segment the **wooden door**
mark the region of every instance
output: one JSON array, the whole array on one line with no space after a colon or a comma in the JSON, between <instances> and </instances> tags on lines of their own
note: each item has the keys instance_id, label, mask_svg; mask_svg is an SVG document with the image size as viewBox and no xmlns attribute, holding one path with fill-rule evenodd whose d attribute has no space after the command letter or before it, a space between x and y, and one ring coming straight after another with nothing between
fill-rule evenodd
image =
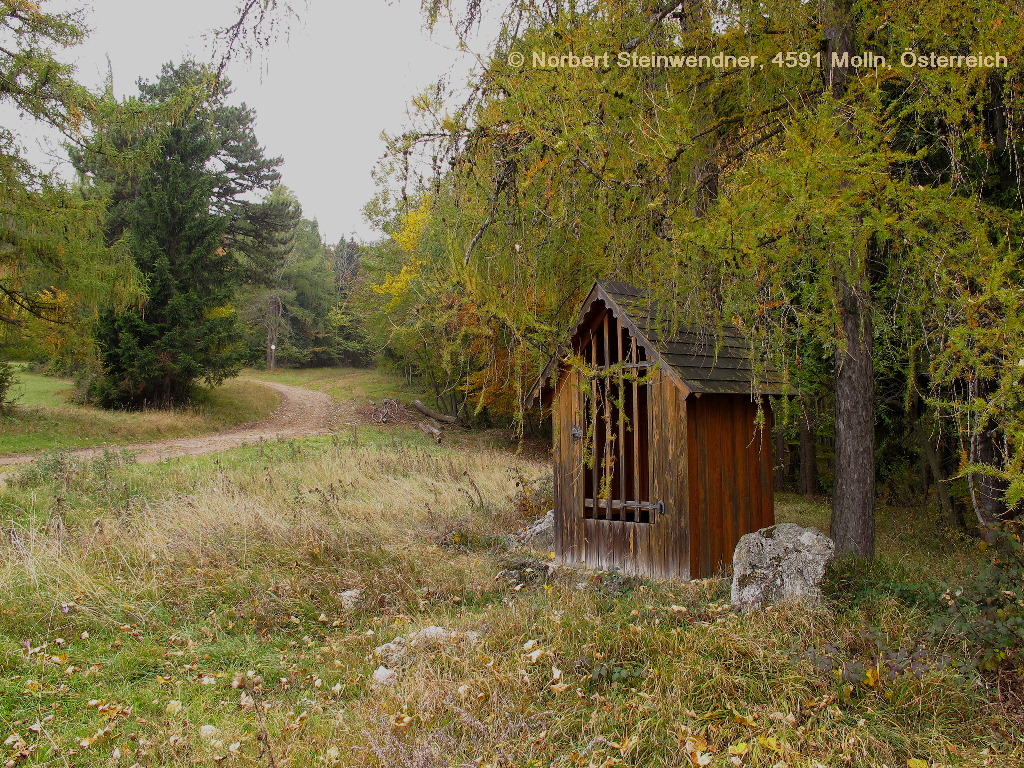
<instances>
[{"instance_id":1,"label":"wooden door","mask_svg":"<svg viewBox=\"0 0 1024 768\"><path fill-rule=\"evenodd\" d=\"M664 512L658 516L656 525L652 526L649 557L651 576L687 580L691 578L689 549L690 521L687 410L687 394L668 377L658 372L653 383L654 394L651 415L652 490L655 497L662 501Z\"/></svg>"},{"instance_id":2,"label":"wooden door","mask_svg":"<svg viewBox=\"0 0 1024 768\"><path fill-rule=\"evenodd\" d=\"M587 566L645 575L654 574L653 542L664 512L663 500L658 496L652 477L652 414L657 412L657 374L649 362L638 360L634 344L630 356L611 365L597 367L583 381L583 425L583 450L580 459L582 467L582 557Z\"/></svg>"}]
</instances>

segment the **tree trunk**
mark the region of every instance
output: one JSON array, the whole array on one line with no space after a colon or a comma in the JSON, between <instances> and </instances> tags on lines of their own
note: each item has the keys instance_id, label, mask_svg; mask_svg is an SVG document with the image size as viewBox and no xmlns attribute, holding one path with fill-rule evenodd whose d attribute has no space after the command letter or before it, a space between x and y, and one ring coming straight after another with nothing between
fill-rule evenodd
<instances>
[{"instance_id":1,"label":"tree trunk","mask_svg":"<svg viewBox=\"0 0 1024 768\"><path fill-rule=\"evenodd\" d=\"M1006 483L1002 478L980 473L970 473L969 480L972 502L979 526L979 533L983 539L990 544L996 542L996 528L1007 510L1003 497L1006 490ZM977 464L999 469L1003 466L1001 446L1001 435L995 424L989 421L979 430L975 430L971 436L971 463ZM987 400L991 393L990 382L976 380L972 383L973 397Z\"/></svg>"},{"instance_id":2,"label":"tree trunk","mask_svg":"<svg viewBox=\"0 0 1024 768\"><path fill-rule=\"evenodd\" d=\"M951 526L955 528L962 528L962 522L954 506L946 484L946 479L938 452L930 437L934 426L934 421L928 408L924 406L921 410L916 426L916 430L921 448L926 459L927 465L936 484L937 496L941 510Z\"/></svg>"},{"instance_id":3,"label":"tree trunk","mask_svg":"<svg viewBox=\"0 0 1024 768\"><path fill-rule=\"evenodd\" d=\"M819 483L815 441L816 437L809 418L806 414L801 414L799 434L800 439L799 454L799 479L800 493L806 497L815 497L821 494Z\"/></svg>"},{"instance_id":4,"label":"tree trunk","mask_svg":"<svg viewBox=\"0 0 1024 768\"><path fill-rule=\"evenodd\" d=\"M422 413L438 421L451 424L459 423L457 417L447 415L430 408L417 399L412 402L412 406Z\"/></svg>"},{"instance_id":5,"label":"tree trunk","mask_svg":"<svg viewBox=\"0 0 1024 768\"><path fill-rule=\"evenodd\" d=\"M836 435L835 480L831 533L838 553L849 553L864 557L873 557L875 529L874 505L875 485L874 446L874 403L872 357L872 329L867 278L863 271L853 268L852 274L839 277L839 290L843 343L836 353Z\"/></svg>"},{"instance_id":6,"label":"tree trunk","mask_svg":"<svg viewBox=\"0 0 1024 768\"><path fill-rule=\"evenodd\" d=\"M268 296L268 310L267 333L266 352L268 369L273 370L276 365L276 354L278 330L283 310L282 303L280 297L275 295Z\"/></svg>"},{"instance_id":7,"label":"tree trunk","mask_svg":"<svg viewBox=\"0 0 1024 768\"><path fill-rule=\"evenodd\" d=\"M823 28L824 46L823 50L825 65L822 70L825 86L831 90L834 97L838 99L844 95L852 67L848 62L845 67L839 64L844 53L848 54L852 52L851 27L851 4L849 0L821 0L820 9ZM837 54L839 59L833 59L833 54Z\"/></svg>"}]
</instances>

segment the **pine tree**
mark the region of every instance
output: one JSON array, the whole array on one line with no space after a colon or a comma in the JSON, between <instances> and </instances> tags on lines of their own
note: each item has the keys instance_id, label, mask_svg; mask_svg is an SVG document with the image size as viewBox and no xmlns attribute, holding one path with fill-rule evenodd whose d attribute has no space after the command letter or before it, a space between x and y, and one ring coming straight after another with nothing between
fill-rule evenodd
<instances>
[{"instance_id":1,"label":"pine tree","mask_svg":"<svg viewBox=\"0 0 1024 768\"><path fill-rule=\"evenodd\" d=\"M104 313L97 332L104 373L93 389L103 405L125 407L164 407L189 400L198 381L211 386L238 372L244 351L232 299L241 275L238 253L277 236L285 220L273 206L253 203L247 198L251 193L271 188L278 180L279 158L265 158L252 132L253 112L247 108L224 104L231 88L191 61L176 67L166 64L158 81L139 83L140 98L133 103L151 115L167 115L160 107L175 103L170 124L156 122L143 131L158 136L147 163L139 173L125 176L104 164L101 150L79 156L79 168L90 174L95 184L111 189L108 238L126 238L137 267L147 280L146 301L141 307ZM119 137L109 135L100 139L116 142Z\"/></svg>"}]
</instances>

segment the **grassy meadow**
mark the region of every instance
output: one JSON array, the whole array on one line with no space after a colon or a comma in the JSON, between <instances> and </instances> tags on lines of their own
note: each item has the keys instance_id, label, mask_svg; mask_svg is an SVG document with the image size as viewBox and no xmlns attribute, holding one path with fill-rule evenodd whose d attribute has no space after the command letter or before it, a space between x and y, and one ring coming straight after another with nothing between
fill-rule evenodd
<instances>
[{"instance_id":1,"label":"grassy meadow","mask_svg":"<svg viewBox=\"0 0 1024 768\"><path fill-rule=\"evenodd\" d=\"M277 393L248 378L232 379L206 393L201 401L191 406L165 411L153 410L140 413L105 410L91 406L74 404L68 399L74 387L72 381L34 373L19 365L15 394L15 406L9 413L0 413L0 466L4 456L41 451L55 451L92 446L113 445L152 441L205 434L259 419L272 413L279 401Z\"/></svg>"},{"instance_id":2,"label":"grassy meadow","mask_svg":"<svg viewBox=\"0 0 1024 768\"><path fill-rule=\"evenodd\" d=\"M1000 705L992 688L961 663L967 651L952 634L936 641L928 631L943 584L975 568L981 557L972 542L936 534L933 522L899 509L881 510L878 561L869 569L839 569L832 575L829 605L813 611L788 605L741 615L728 608L728 581L656 582L597 572L547 571L551 553L508 548L508 536L550 507L549 466L529 456L474 444L437 445L408 428L366 425L325 437L266 443L142 467L117 452L82 461L51 455L11 477L0 501L4 526L0 562L0 720L6 765L115 766L193 765L435 767L788 766L1015 766L1024 764L1021 713ZM433 625L454 633L442 643L417 643L387 663L398 675L389 685L375 685L376 647ZM777 503L778 519L826 527L826 506L783 495ZM385 386L376 372L370 380L329 387Z\"/></svg>"}]
</instances>

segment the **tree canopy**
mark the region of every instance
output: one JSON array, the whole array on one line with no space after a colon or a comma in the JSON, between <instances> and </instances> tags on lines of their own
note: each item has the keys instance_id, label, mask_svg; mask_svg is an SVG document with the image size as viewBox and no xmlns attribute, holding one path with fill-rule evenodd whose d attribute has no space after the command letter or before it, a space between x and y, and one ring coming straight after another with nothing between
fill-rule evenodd
<instances>
[{"instance_id":1,"label":"tree canopy","mask_svg":"<svg viewBox=\"0 0 1024 768\"><path fill-rule=\"evenodd\" d=\"M54 321L67 320L78 302L92 303L127 301L135 292L135 273L124 250L102 238L103 201L86 201L60 181L40 171L24 158L19 135L11 128L0 125L0 323L9 327L21 327L33 317ZM58 129L69 142L82 143L92 120L101 119L105 110L99 100L75 81L72 67L61 59L65 50L81 42L85 31L79 14L44 12L38 3L15 0L0 1L0 102L10 105L29 119L45 122Z\"/></svg>"},{"instance_id":2,"label":"tree canopy","mask_svg":"<svg viewBox=\"0 0 1024 768\"><path fill-rule=\"evenodd\" d=\"M576 303L595 277L621 279L651 288L674 322L729 323L744 329L764 363L784 369L800 394L792 410L818 413L817 431L835 434L833 531L843 550L872 554L876 431L881 418L907 431L928 412L940 416L926 431L954 460L951 471L967 481L973 509L983 530L1021 500L1024 421L1019 405L1020 234L1021 10L1018 4L977 0L898 8L883 2L634 3L550 1L511 7L498 47L483 69L469 104L455 110L432 92L413 102L420 123L392 141L385 168L393 181L371 208L393 237L375 253L376 292L386 297L392 351L436 378L440 392L471 413L496 408L510 413L564 333ZM900 63L905 51L969 55L1000 51L1007 66L962 68ZM763 67L673 66L656 55L710 56L757 56ZM534 52L557 56L612 53L609 65L552 68L533 64ZM889 66L856 68L845 55L884 55ZM619 51L631 62L647 55L650 65L618 66ZM431 329L441 329L448 344L429 346ZM805 52L807 61L778 53Z\"/></svg>"}]
</instances>

